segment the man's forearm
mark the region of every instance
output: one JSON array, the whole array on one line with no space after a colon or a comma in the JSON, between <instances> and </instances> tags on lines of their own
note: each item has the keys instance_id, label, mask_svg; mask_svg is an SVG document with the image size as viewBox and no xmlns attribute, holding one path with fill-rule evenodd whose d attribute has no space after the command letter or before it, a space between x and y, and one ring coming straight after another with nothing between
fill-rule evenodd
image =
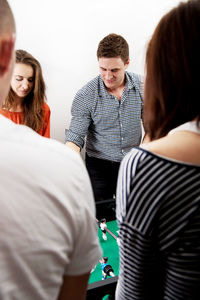
<instances>
[{"instance_id":1,"label":"man's forearm","mask_svg":"<svg viewBox=\"0 0 200 300\"><path fill-rule=\"evenodd\" d=\"M78 153L80 153L80 147L75 144L76 143L70 142L66 142L65 145L72 149L73 150L74 150Z\"/></svg>"}]
</instances>

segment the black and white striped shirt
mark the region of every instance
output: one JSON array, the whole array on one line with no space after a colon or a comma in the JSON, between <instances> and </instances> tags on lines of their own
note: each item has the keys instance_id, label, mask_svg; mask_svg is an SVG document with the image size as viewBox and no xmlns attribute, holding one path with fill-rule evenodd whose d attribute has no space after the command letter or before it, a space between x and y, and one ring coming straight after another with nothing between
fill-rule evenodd
<instances>
[{"instance_id":1,"label":"black and white striped shirt","mask_svg":"<svg viewBox=\"0 0 200 300\"><path fill-rule=\"evenodd\" d=\"M200 166L180 162L159 156L140 148L134 148L122 161L118 180L117 195L117 218L119 223L120 233L120 272L117 290L117 300L135 299L140 300L155 300L159 299L172 300L200 299Z\"/></svg>"},{"instance_id":2,"label":"black and white striped shirt","mask_svg":"<svg viewBox=\"0 0 200 300\"><path fill-rule=\"evenodd\" d=\"M102 159L120 162L125 155L131 150L133 146L138 146L141 141L142 133L141 118L143 102L142 97L142 89L141 76L133 73L125 72L126 80L126 84L120 101L114 96L108 93L100 75L95 78L88 83L81 89L77 93L74 99L71 110L72 116L70 128L65 131L66 137L65 141L70 141L76 143L81 149L84 145L84 139L87 134L86 151L89 156L90 156Z\"/></svg>"}]
</instances>

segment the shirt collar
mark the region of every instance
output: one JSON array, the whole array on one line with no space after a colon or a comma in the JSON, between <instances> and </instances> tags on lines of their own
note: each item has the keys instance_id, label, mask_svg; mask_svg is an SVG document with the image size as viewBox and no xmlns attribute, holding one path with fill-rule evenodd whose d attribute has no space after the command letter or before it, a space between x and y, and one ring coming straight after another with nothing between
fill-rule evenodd
<instances>
[{"instance_id":1,"label":"shirt collar","mask_svg":"<svg viewBox=\"0 0 200 300\"><path fill-rule=\"evenodd\" d=\"M101 97L107 95L109 95L109 93L108 93L103 81L101 77L101 75L99 75L99 80L100 84L99 95Z\"/></svg>"},{"instance_id":2,"label":"shirt collar","mask_svg":"<svg viewBox=\"0 0 200 300\"><path fill-rule=\"evenodd\" d=\"M132 79L131 81L131 76L129 75L127 71L125 71L125 76L126 80L125 89L127 90L131 90L129 89L135 88L135 84L134 83ZM99 96L103 96L103 94L108 94L109 96L109 93L108 93L103 81L101 77L101 75L99 75L100 87L99 92Z\"/></svg>"},{"instance_id":3,"label":"shirt collar","mask_svg":"<svg viewBox=\"0 0 200 300\"><path fill-rule=\"evenodd\" d=\"M127 71L125 72L126 82L125 88L128 90L133 89L131 88L135 88L135 85L133 80Z\"/></svg>"}]
</instances>

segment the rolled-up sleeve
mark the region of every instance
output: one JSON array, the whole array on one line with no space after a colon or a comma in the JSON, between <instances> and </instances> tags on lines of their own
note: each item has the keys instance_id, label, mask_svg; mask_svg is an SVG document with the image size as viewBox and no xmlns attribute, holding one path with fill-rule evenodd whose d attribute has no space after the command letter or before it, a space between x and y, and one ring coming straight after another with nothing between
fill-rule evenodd
<instances>
[{"instance_id":1,"label":"rolled-up sleeve","mask_svg":"<svg viewBox=\"0 0 200 300\"><path fill-rule=\"evenodd\" d=\"M80 147L81 148L83 148L85 139L85 137L88 131L88 127L90 126L91 120L91 116L89 106L89 101L90 99L80 91L76 94L76 95L72 104L71 112L72 116L71 122L69 127L70 128L65 130L65 142L69 141L74 143Z\"/></svg>"}]
</instances>

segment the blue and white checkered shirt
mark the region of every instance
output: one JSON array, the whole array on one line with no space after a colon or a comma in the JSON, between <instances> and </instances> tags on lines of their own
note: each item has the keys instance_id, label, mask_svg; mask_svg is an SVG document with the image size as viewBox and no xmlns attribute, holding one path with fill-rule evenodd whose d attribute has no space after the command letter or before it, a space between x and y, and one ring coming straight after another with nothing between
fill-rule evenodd
<instances>
[{"instance_id":1,"label":"blue and white checkered shirt","mask_svg":"<svg viewBox=\"0 0 200 300\"><path fill-rule=\"evenodd\" d=\"M142 130L141 119L143 103L142 96L142 86L141 77L135 73L125 72L126 80L126 84L120 101L114 96L108 93L100 75L93 79L77 92L73 102L71 111L72 115L71 123L69 129L65 130L66 137L65 141L70 141L82 148L84 145L85 136L87 135L86 146L86 151L88 155L93 157L107 160L120 162L125 155L131 150L131 148L140 144L142 135Z\"/></svg>"}]
</instances>

